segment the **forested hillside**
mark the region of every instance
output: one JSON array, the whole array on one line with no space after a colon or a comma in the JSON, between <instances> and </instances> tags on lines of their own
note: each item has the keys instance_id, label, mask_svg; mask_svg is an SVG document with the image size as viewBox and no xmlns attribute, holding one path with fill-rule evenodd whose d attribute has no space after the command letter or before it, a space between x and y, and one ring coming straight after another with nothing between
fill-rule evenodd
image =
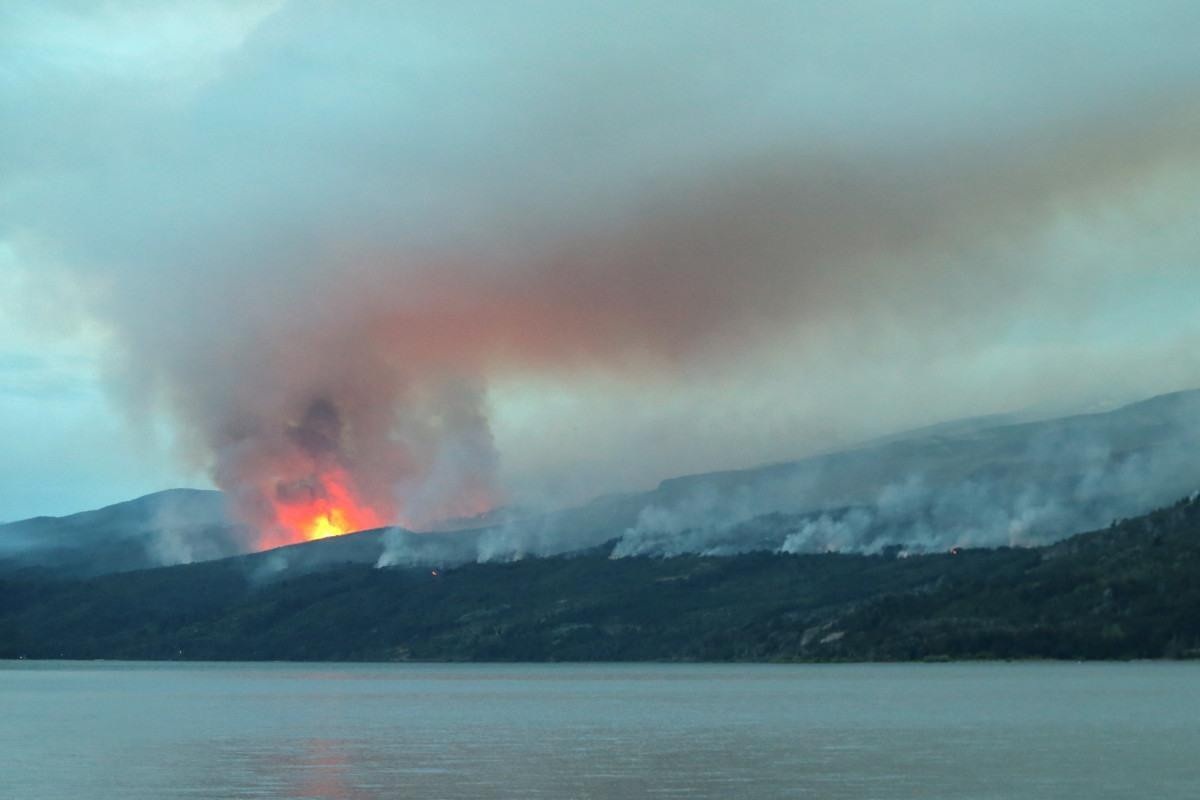
<instances>
[{"instance_id":1,"label":"forested hillside","mask_svg":"<svg viewBox=\"0 0 1200 800\"><path fill-rule=\"evenodd\" d=\"M347 564L296 577L272 578L236 559L71 581L29 569L0 578L0 656L38 658L379 660L891 660L942 658L1186 658L1200 653L1200 504L1193 500L1044 548L968 550L926 556L757 553L726 557L609 557L609 545L573 555L442 569L386 568Z\"/></svg>"}]
</instances>

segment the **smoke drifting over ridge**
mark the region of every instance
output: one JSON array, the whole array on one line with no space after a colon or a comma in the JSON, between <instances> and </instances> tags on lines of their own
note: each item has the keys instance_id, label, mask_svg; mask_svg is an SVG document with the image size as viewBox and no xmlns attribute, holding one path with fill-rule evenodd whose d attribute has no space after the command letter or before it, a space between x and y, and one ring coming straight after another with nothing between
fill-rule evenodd
<instances>
[{"instance_id":1,"label":"smoke drifting over ridge","mask_svg":"<svg viewBox=\"0 0 1200 800\"><path fill-rule=\"evenodd\" d=\"M771 351L795 351L797 364L850 361L877 340L898 340L921 357L952 351L967 359L1032 320L1032 338L1092 314L1123 287L1159 283L1172 295L1198 286L1190 210L1200 198L1200 59L1192 47L1200 22L1185 4L1133 20L1028 10L1026 19L963 3L901 20L797 4L731 4L719 12L669 4L623 13L598 5L394 9L286 3L249 12L214 4L208 12L230 32L223 47L168 55L148 47L143 64L99 49L5 56L19 80L3 89L11 137L0 153L2 235L31 272L72 275L87 313L111 331L112 384L134 417L169 416L183 453L208 469L265 546L311 533L397 522L413 527L485 510L505 498L488 392L497 380L603 372L629 382L678 381ZM1069 247L1079 228L1121 229L1150 252L1134 261L1097 259ZM30 6L26 31L67 16L99 36L112 21L104 13L42 12Z\"/></svg>"},{"instance_id":2,"label":"smoke drifting over ridge","mask_svg":"<svg viewBox=\"0 0 1200 800\"><path fill-rule=\"evenodd\" d=\"M508 561L604 547L613 558L691 554L718 556L749 552L812 553L876 553L893 548L899 555L946 551L954 547L1039 546L1195 495L1200 485L1200 394L1200 390L1165 395L1107 412L1023 423L1004 417L971 420L901 435L858 448L753 469L695 475L668 480L650 492L601 498L586 506L547 515L519 516L484 529L430 537L389 531L378 565L452 565L470 561Z\"/></svg>"}]
</instances>

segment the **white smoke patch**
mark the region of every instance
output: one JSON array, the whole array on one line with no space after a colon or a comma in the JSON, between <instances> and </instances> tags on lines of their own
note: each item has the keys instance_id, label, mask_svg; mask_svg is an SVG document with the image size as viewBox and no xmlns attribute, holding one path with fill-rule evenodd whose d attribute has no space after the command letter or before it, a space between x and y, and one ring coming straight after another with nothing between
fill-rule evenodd
<instances>
[{"instance_id":1,"label":"white smoke patch","mask_svg":"<svg viewBox=\"0 0 1200 800\"><path fill-rule=\"evenodd\" d=\"M158 564L163 565L189 564L202 559L197 558L195 546L183 530L169 525L158 530L156 536L151 545L151 551Z\"/></svg>"},{"instance_id":2,"label":"white smoke patch","mask_svg":"<svg viewBox=\"0 0 1200 800\"><path fill-rule=\"evenodd\" d=\"M415 546L410 537L397 530L393 529L385 533L385 544L380 556L375 565L378 568L421 565L440 563L441 559L435 556L431 558L427 549L422 549Z\"/></svg>"},{"instance_id":3,"label":"white smoke patch","mask_svg":"<svg viewBox=\"0 0 1200 800\"><path fill-rule=\"evenodd\" d=\"M374 564L378 568L412 566L439 566L465 563L473 560L478 532L416 533L393 527L384 533L382 552Z\"/></svg>"},{"instance_id":4,"label":"white smoke patch","mask_svg":"<svg viewBox=\"0 0 1200 800\"><path fill-rule=\"evenodd\" d=\"M806 522L796 531L788 534L778 549L779 552L792 554L822 552L852 552L858 550L866 532L875 521L874 515L864 509L853 509L842 515L822 513L816 519ZM870 547L862 552L872 552L880 548Z\"/></svg>"},{"instance_id":5,"label":"white smoke patch","mask_svg":"<svg viewBox=\"0 0 1200 800\"><path fill-rule=\"evenodd\" d=\"M573 549L576 543L557 523L553 515L543 515L511 520L499 526L483 531L480 535L476 546L475 559L478 563L516 561L527 557L553 554Z\"/></svg>"},{"instance_id":6,"label":"white smoke patch","mask_svg":"<svg viewBox=\"0 0 1200 800\"><path fill-rule=\"evenodd\" d=\"M909 552L941 551L956 546L987 547L1040 545L1158 507L1192 492L1200 477L1194 454L1200 439L1200 416L1194 414L1199 397L1193 394L1156 400L1160 408L1136 423L1154 434L1151 442L1134 428L1111 428L1101 415L1030 427L1036 434L1007 441L1004 428L993 433L987 459L979 462L948 445L941 459L935 453L943 447L932 439L933 458L911 443L864 452L870 457L855 462L841 455L796 466L793 478L774 478L766 488L743 485L723 490L714 482L702 483L675 503L647 505L617 543L612 556L697 554L720 555L761 549L790 553L835 551L871 553L898 546ZM1151 403L1116 412L1139 420ZM883 473L873 461L886 464Z\"/></svg>"},{"instance_id":7,"label":"white smoke patch","mask_svg":"<svg viewBox=\"0 0 1200 800\"><path fill-rule=\"evenodd\" d=\"M215 498L213 493L203 492L175 491L156 496L151 515L133 531L144 541L147 554L151 563L163 566L185 564L216 559L245 552L246 532L238 529L226 514L224 502Z\"/></svg>"},{"instance_id":8,"label":"white smoke patch","mask_svg":"<svg viewBox=\"0 0 1200 800\"><path fill-rule=\"evenodd\" d=\"M38 541L28 522L24 524L19 523L6 523L0 526L0 558L4 558L33 549L38 545Z\"/></svg>"},{"instance_id":9,"label":"white smoke patch","mask_svg":"<svg viewBox=\"0 0 1200 800\"><path fill-rule=\"evenodd\" d=\"M249 574L249 579L252 583L259 584L268 582L278 576L287 572L291 565L288 556L284 553L277 550L271 552L264 558L256 562Z\"/></svg>"},{"instance_id":10,"label":"white smoke patch","mask_svg":"<svg viewBox=\"0 0 1200 800\"><path fill-rule=\"evenodd\" d=\"M784 480L769 480L759 484L737 486L731 491L721 491L711 486L701 486L671 506L651 505L641 510L635 524L623 532L612 553L613 558L641 555L676 555L686 553L722 555L763 544L749 522L772 511L787 513L809 501L812 483L802 474Z\"/></svg>"},{"instance_id":11,"label":"white smoke patch","mask_svg":"<svg viewBox=\"0 0 1200 800\"><path fill-rule=\"evenodd\" d=\"M526 558L560 554L591 547L616 538L620 530L611 528L602 521L581 524L589 515L590 505L579 509L540 513L527 508L515 510L499 509L496 514L486 515L486 519L500 518L501 522L443 531L414 533L400 529L389 530L384 537L384 550L376 566L420 566L473 562L481 563L517 561Z\"/></svg>"},{"instance_id":12,"label":"white smoke patch","mask_svg":"<svg viewBox=\"0 0 1200 800\"><path fill-rule=\"evenodd\" d=\"M186 513L182 513L177 505L172 503L161 503L150 522L151 541L149 548L158 563L164 565L187 564L204 559L198 557L199 542L195 535L196 524Z\"/></svg>"},{"instance_id":13,"label":"white smoke patch","mask_svg":"<svg viewBox=\"0 0 1200 800\"><path fill-rule=\"evenodd\" d=\"M558 529L548 522L548 517L535 515L505 518L502 523L417 533L399 528L388 529L383 536L383 549L376 567L411 566L434 566L469 562L512 561L526 557L559 552L571 548L568 538L560 535Z\"/></svg>"}]
</instances>

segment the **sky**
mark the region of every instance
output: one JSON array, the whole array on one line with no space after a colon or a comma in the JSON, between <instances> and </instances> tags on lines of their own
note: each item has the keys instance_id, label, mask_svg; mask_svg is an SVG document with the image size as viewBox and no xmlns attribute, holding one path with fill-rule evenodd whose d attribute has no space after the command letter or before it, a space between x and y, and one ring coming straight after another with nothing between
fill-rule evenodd
<instances>
[{"instance_id":1,"label":"sky","mask_svg":"<svg viewBox=\"0 0 1200 800\"><path fill-rule=\"evenodd\" d=\"M999 412L1068 413L1200 385L1200 47L1200 7L1191 2L921 2L105 3L12 1L0 8L0 469L0 520L68 513L179 485L221 486L248 520L271 519L298 493L348 488L381 516L416 525L505 503L560 506L686 474L795 458L941 420Z\"/></svg>"}]
</instances>

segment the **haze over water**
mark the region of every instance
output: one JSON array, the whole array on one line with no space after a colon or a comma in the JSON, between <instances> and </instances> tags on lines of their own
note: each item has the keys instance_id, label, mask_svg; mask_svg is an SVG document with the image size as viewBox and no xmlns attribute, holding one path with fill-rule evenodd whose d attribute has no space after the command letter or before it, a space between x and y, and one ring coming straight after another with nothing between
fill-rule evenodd
<instances>
[{"instance_id":1,"label":"haze over water","mask_svg":"<svg viewBox=\"0 0 1200 800\"><path fill-rule=\"evenodd\" d=\"M0 796L14 800L217 798L325 798L336 800L468 798L1066 798L1195 797L1200 785L1199 667L1193 664L733 665L353 665L62 663L11 662L1 665Z\"/></svg>"}]
</instances>

